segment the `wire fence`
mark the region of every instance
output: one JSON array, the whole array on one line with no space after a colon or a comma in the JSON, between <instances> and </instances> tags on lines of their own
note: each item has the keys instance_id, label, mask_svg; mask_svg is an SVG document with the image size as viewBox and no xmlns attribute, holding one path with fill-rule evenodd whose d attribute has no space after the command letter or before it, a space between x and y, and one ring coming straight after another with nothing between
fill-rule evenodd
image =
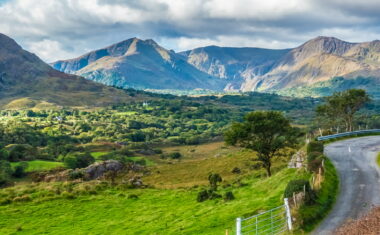
<instances>
[{"instance_id":1,"label":"wire fence","mask_svg":"<svg viewBox=\"0 0 380 235\"><path fill-rule=\"evenodd\" d=\"M281 234L291 229L291 222L289 206L286 198L283 205L261 213L247 218L237 218L236 225L236 235L244 235L248 234L255 235L274 235Z\"/></svg>"}]
</instances>

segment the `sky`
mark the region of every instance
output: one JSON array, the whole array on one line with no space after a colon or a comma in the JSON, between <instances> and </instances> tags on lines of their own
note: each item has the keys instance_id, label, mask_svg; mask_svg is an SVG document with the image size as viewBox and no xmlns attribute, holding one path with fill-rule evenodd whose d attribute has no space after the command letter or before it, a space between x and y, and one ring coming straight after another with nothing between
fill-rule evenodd
<instances>
[{"instance_id":1,"label":"sky","mask_svg":"<svg viewBox=\"0 0 380 235\"><path fill-rule=\"evenodd\" d=\"M380 0L0 0L0 32L13 38L24 48L36 54L47 62L63 59L74 58L94 49L98 49L129 38L136 37L143 39L153 39L165 48L181 51L209 45L241 47L289 48L298 46L308 40L318 36L331 36L352 42L360 42L380 39Z\"/></svg>"}]
</instances>

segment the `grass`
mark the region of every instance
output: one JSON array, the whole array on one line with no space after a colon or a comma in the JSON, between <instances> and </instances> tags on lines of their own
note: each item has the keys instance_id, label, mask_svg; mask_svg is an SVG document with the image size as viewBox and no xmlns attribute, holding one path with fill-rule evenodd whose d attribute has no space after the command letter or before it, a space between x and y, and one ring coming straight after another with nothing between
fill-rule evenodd
<instances>
[{"instance_id":1,"label":"grass","mask_svg":"<svg viewBox=\"0 0 380 235\"><path fill-rule=\"evenodd\" d=\"M99 159L100 157L109 153L109 152L102 151L100 152L91 152L91 156L95 158L95 159Z\"/></svg>"},{"instance_id":2,"label":"grass","mask_svg":"<svg viewBox=\"0 0 380 235\"><path fill-rule=\"evenodd\" d=\"M301 219L303 223L302 229L308 232L312 231L323 219L329 212L332 208L336 200L336 198L339 192L339 180L336 169L330 160L327 157L325 160L325 168L324 179L321 185L321 189L317 193L317 199L315 204L311 206L302 206L299 212Z\"/></svg>"},{"instance_id":3,"label":"grass","mask_svg":"<svg viewBox=\"0 0 380 235\"><path fill-rule=\"evenodd\" d=\"M32 172L39 171L48 170L59 167L63 167L63 163L61 162L56 162L40 160L34 160L32 161L27 161L28 165L27 169L26 167L26 172ZM12 167L14 167L19 164L21 163L17 162L14 162L16 163L11 163Z\"/></svg>"},{"instance_id":4,"label":"grass","mask_svg":"<svg viewBox=\"0 0 380 235\"><path fill-rule=\"evenodd\" d=\"M380 151L377 156L376 161L379 167L380 167Z\"/></svg>"},{"instance_id":5,"label":"grass","mask_svg":"<svg viewBox=\"0 0 380 235\"><path fill-rule=\"evenodd\" d=\"M218 199L201 203L196 202L196 196L200 189L195 188L187 189L126 189L111 187L97 191L94 196L87 193L92 191L80 184L71 189L71 196L66 192L57 193L54 183L43 183L26 188L22 186L0 190L1 198L8 198L11 202L6 205L0 206L0 234L7 234L14 233L21 228L20 234L149 234L223 234L227 228L232 233L236 217L241 216L245 217L282 204L282 197L284 189L290 180L298 178L309 178L309 173L285 168L276 173L270 178L247 177L240 186L234 185L220 188L219 193L223 194L227 191L232 191L237 199L228 202ZM131 194L138 195L138 199L127 198ZM30 202L20 202L24 197ZM83 187L83 192L76 188Z\"/></svg>"}]
</instances>

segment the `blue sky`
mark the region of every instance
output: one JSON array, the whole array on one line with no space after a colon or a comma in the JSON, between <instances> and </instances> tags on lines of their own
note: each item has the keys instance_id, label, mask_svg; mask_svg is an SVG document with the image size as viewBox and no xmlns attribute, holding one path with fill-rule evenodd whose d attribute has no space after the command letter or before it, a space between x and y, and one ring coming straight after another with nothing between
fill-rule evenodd
<instances>
[{"instance_id":1,"label":"blue sky","mask_svg":"<svg viewBox=\"0 0 380 235\"><path fill-rule=\"evenodd\" d=\"M97 49L133 37L138 37L144 39L151 38L168 49L179 51L209 45L244 47L288 48L297 46L310 39L321 35L338 37L343 40L356 42L380 39L380 1L374 0L255 0L79 0L0 0L0 32L12 37L26 49L32 51L48 62L75 57L91 50Z\"/></svg>"}]
</instances>

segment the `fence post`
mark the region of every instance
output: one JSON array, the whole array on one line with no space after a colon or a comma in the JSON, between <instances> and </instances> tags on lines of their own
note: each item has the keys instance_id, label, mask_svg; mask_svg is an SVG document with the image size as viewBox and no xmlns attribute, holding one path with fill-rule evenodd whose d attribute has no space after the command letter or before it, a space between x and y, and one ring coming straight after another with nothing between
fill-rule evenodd
<instances>
[{"instance_id":1,"label":"fence post","mask_svg":"<svg viewBox=\"0 0 380 235\"><path fill-rule=\"evenodd\" d=\"M236 221L236 235L241 235L241 218L237 218Z\"/></svg>"},{"instance_id":2,"label":"fence post","mask_svg":"<svg viewBox=\"0 0 380 235\"><path fill-rule=\"evenodd\" d=\"M290 209L288 201L288 198L284 198L285 209L286 211L287 223L289 231L293 230L292 229L292 223Z\"/></svg>"}]
</instances>

